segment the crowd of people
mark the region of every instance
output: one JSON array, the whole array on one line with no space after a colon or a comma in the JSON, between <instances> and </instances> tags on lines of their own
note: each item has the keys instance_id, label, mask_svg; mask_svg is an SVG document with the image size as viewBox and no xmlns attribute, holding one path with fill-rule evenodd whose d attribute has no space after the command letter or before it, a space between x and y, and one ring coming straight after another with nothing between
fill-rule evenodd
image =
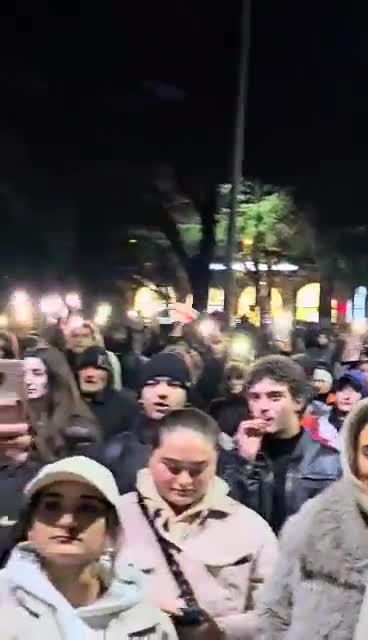
<instances>
[{"instance_id":1,"label":"crowd of people","mask_svg":"<svg viewBox=\"0 0 368 640\"><path fill-rule=\"evenodd\" d=\"M0 639L15 640L46 637L58 640L117 639L270 640L362 640L368 632L368 351L363 341L356 359L344 359L344 340L320 328L296 331L287 343L266 338L245 319L228 333L217 315L149 334L137 351L130 327L111 327L104 336L87 320L63 330L57 326L20 338L0 332L0 358L22 359L27 400L25 423L0 424Z\"/></svg>"}]
</instances>

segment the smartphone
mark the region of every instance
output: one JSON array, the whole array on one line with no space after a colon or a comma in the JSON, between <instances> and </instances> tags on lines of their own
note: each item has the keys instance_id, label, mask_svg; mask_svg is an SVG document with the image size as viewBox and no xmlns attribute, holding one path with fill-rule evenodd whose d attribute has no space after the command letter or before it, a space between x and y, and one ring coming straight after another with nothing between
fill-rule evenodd
<instances>
[{"instance_id":1,"label":"smartphone","mask_svg":"<svg viewBox=\"0 0 368 640\"><path fill-rule=\"evenodd\" d=\"M24 423L26 420L26 393L24 379L24 369L22 360L10 360L0 359L0 424L11 424Z\"/></svg>"},{"instance_id":2,"label":"smartphone","mask_svg":"<svg viewBox=\"0 0 368 640\"><path fill-rule=\"evenodd\" d=\"M203 621L201 609L194 607L190 607L181 610L179 614L173 616L173 620L174 624L177 624L185 626L198 625Z\"/></svg>"}]
</instances>

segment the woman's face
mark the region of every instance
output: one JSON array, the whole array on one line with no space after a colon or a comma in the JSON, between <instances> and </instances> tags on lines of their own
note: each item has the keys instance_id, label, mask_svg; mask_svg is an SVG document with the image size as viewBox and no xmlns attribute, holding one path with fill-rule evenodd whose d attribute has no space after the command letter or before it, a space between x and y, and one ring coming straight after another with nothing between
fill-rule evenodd
<instances>
[{"instance_id":1,"label":"woman's face","mask_svg":"<svg viewBox=\"0 0 368 640\"><path fill-rule=\"evenodd\" d=\"M48 375L46 366L40 358L34 357L26 357L24 360L24 373L27 396L29 400L34 400L42 397L46 395L48 390Z\"/></svg>"},{"instance_id":2,"label":"woman's face","mask_svg":"<svg viewBox=\"0 0 368 640\"><path fill-rule=\"evenodd\" d=\"M176 430L163 435L160 446L153 453L149 463L149 467L157 490L161 497L177 512L184 511L204 497L216 472L217 454L212 441L193 431L179 426Z\"/></svg>"},{"instance_id":3,"label":"woman's face","mask_svg":"<svg viewBox=\"0 0 368 640\"><path fill-rule=\"evenodd\" d=\"M53 483L43 490L36 505L28 532L28 538L42 559L49 563L66 566L83 566L95 561L105 552L110 542L107 530L108 503L94 487L80 482L70 481Z\"/></svg>"}]
</instances>

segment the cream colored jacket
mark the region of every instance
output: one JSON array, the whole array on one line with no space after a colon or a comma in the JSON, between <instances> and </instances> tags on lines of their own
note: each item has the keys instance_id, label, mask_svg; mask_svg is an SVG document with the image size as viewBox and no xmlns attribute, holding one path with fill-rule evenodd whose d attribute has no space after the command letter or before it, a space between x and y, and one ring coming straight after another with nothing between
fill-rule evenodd
<instances>
[{"instance_id":1,"label":"cream colored jacket","mask_svg":"<svg viewBox=\"0 0 368 640\"><path fill-rule=\"evenodd\" d=\"M138 487L148 509L156 514L156 523L162 535L175 545L177 558L184 573L191 585L200 606L212 616L231 640L245 640L256 638L258 625L257 605L264 581L271 573L278 555L278 543L268 524L256 513L228 497L228 486L217 477L207 495L199 504L177 517L158 494L148 470L144 470L138 473ZM164 600L176 602L182 606L178 587L167 565L160 547L138 503L136 492L121 497L120 514L124 527L124 543L120 558L134 562L145 573L147 594L151 602L158 605Z\"/></svg>"}]
</instances>

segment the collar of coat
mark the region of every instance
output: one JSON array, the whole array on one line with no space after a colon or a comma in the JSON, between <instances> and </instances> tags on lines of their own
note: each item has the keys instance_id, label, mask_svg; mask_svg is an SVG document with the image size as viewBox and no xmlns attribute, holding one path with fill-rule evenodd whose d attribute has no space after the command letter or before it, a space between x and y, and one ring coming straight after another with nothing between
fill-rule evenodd
<instances>
[{"instance_id":1,"label":"collar of coat","mask_svg":"<svg viewBox=\"0 0 368 640\"><path fill-rule=\"evenodd\" d=\"M171 521L180 522L191 521L194 515L200 514L204 516L213 511L222 513L226 515L233 513L233 502L228 496L229 488L226 482L218 477L215 477L209 487L206 494L201 500L190 507L180 515L176 516L172 510L158 492L149 469L146 468L139 471L137 475L137 489L143 498L150 513L152 516L158 509Z\"/></svg>"},{"instance_id":2,"label":"collar of coat","mask_svg":"<svg viewBox=\"0 0 368 640\"><path fill-rule=\"evenodd\" d=\"M367 516L363 514L358 504L355 488L350 480L340 480L333 485L317 498L305 504L301 511L289 523L285 532L292 547L297 548L300 561L300 569L305 580L309 579L327 581L340 585L347 589L357 589L365 591L368 575L368 529Z\"/></svg>"}]
</instances>

